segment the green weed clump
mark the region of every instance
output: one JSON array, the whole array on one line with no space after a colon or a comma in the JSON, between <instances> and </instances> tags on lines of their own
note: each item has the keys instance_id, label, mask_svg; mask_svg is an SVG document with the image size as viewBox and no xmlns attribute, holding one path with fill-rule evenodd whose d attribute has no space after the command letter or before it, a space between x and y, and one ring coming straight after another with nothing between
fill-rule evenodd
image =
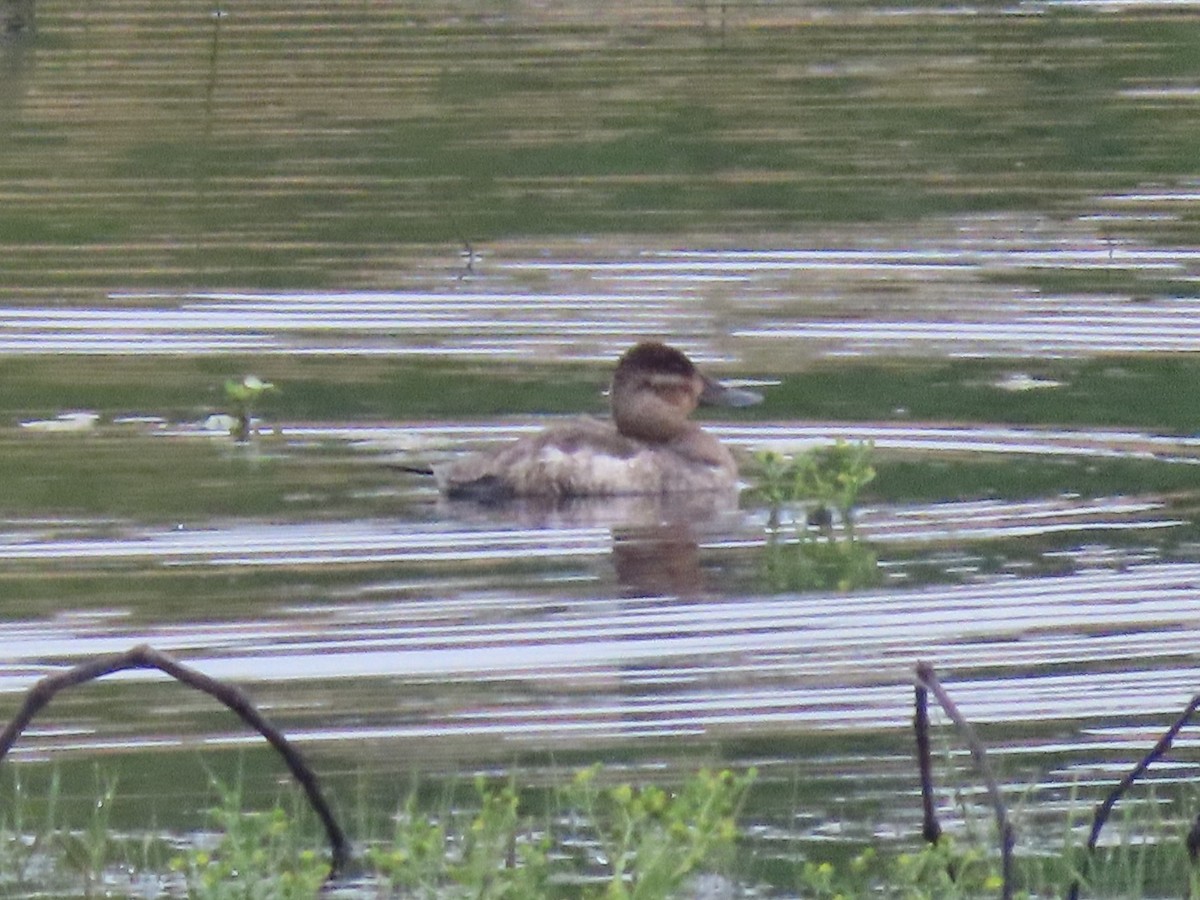
<instances>
[{"instance_id":1,"label":"green weed clump","mask_svg":"<svg viewBox=\"0 0 1200 900\"><path fill-rule=\"evenodd\" d=\"M195 846L171 859L169 866L171 872L184 879L189 900L302 900L316 896L326 878L328 867L323 855L311 847L311 838L280 805L266 811L244 811L240 790L215 785L221 794L221 802L209 811L216 837L214 845Z\"/></svg>"},{"instance_id":2,"label":"green weed clump","mask_svg":"<svg viewBox=\"0 0 1200 900\"><path fill-rule=\"evenodd\" d=\"M480 807L461 834L454 834L418 808L414 792L397 818L391 841L366 849L366 860L385 896L456 898L478 898L482 900L549 896L551 843L547 834L539 834L519 811L519 797L513 784L493 785L481 777L475 781Z\"/></svg>"},{"instance_id":3,"label":"green weed clump","mask_svg":"<svg viewBox=\"0 0 1200 900\"><path fill-rule=\"evenodd\" d=\"M596 900L661 900L675 895L692 874L730 861L737 836L736 816L756 773L701 770L676 790L623 783L602 787L599 765L580 772L560 794L561 806L538 818L525 811L515 784L475 779L477 808L460 827L451 809L434 816L421 808L413 792L396 815L391 836L370 844L364 852L365 875L376 896L452 900L534 900L538 898L592 898ZM201 900L297 900L316 896L328 870L323 856L312 849L308 831L278 806L268 812L244 813L238 791L224 791L221 804L211 811L218 837L215 844L194 847L172 859L171 871L184 880L190 898ZM595 848L593 853L580 855L582 844Z\"/></svg>"},{"instance_id":4,"label":"green weed clump","mask_svg":"<svg viewBox=\"0 0 1200 900\"><path fill-rule=\"evenodd\" d=\"M476 781L479 809L459 834L423 814L411 796L398 816L391 841L367 849L366 858L385 896L502 900L506 898L594 898L598 900L656 900L674 895L689 877L703 868L710 869L730 859L737 836L736 815L755 775L702 770L673 792L655 785L601 785L601 768L597 765L579 772L560 796L561 806L540 820L525 811L513 784L494 785L481 778Z\"/></svg>"},{"instance_id":5,"label":"green weed clump","mask_svg":"<svg viewBox=\"0 0 1200 900\"><path fill-rule=\"evenodd\" d=\"M726 769L716 773L705 768L688 780L678 792L670 793L657 786L635 787L627 783L601 789L596 782L601 767L594 766L577 774L571 793L577 806L591 823L608 866L604 885L597 896L610 900L645 900L672 896L689 876L701 868L727 862L737 837L736 817L749 787L756 775L754 770L739 776Z\"/></svg>"},{"instance_id":6,"label":"green weed clump","mask_svg":"<svg viewBox=\"0 0 1200 900\"><path fill-rule=\"evenodd\" d=\"M252 435L253 412L265 394L276 390L275 385L251 374L240 380L229 379L225 382L224 389L233 422L231 433L238 443L247 443Z\"/></svg>"},{"instance_id":7,"label":"green weed clump","mask_svg":"<svg viewBox=\"0 0 1200 900\"><path fill-rule=\"evenodd\" d=\"M829 862L806 862L800 872L799 886L805 897L814 900L852 900L863 897L892 898L899 900L955 900L996 895L1003 884L997 858L976 844L962 845L945 834L936 843L924 845L919 851L884 857L869 847L840 868Z\"/></svg>"},{"instance_id":8,"label":"green weed clump","mask_svg":"<svg viewBox=\"0 0 1200 900\"><path fill-rule=\"evenodd\" d=\"M690 896L689 881L701 872L753 871L753 851L738 855L738 817L757 773L702 770L675 788L609 780L600 766L578 772L568 785L551 790L545 807L536 813L514 783L478 778L466 810L449 805L432 811L418 801L415 788L397 812L390 835L365 837L353 895L388 900L663 900ZM321 895L329 866L313 816L302 804L290 812L278 802L266 811L245 811L242 793L214 782L219 801L209 813L212 831L189 836L187 849L164 852L167 837L122 835L111 826L117 784L96 773L96 801L83 828L63 824L59 780L54 772L46 792L34 797L17 776L0 812L0 893L7 897L62 896L146 896L146 884L157 884L161 894L200 900L313 900ZM1190 897L1200 894L1200 870L1189 860L1184 839L1196 794L1161 803L1151 794L1148 801L1126 806L1113 840L1088 859L1077 837L1088 807L1074 807L1065 840L1042 852L1017 856L1015 898L1062 896L1067 885L1079 881L1086 897L1178 896L1184 884ZM998 897L1002 887L999 854L985 833L969 828L963 837L946 836L913 850L867 847L850 859L800 859L774 871L773 887L810 900L971 900Z\"/></svg>"},{"instance_id":9,"label":"green weed clump","mask_svg":"<svg viewBox=\"0 0 1200 900\"><path fill-rule=\"evenodd\" d=\"M855 517L859 494L877 475L871 462L872 444L840 442L812 449L795 457L764 450L755 455L757 481L750 493L768 504L767 546L764 558L764 580L772 590L850 590L878 583L877 557L855 534Z\"/></svg>"},{"instance_id":10,"label":"green weed clump","mask_svg":"<svg viewBox=\"0 0 1200 900\"><path fill-rule=\"evenodd\" d=\"M869 442L850 443L839 440L832 445L813 448L795 457L767 450L756 454L758 481L752 491L768 503L774 515L772 525L778 525L780 512L802 507L809 509L809 518L829 520L831 510L836 511L848 537L854 538L854 513L860 491L876 478L876 471L871 462L873 444Z\"/></svg>"}]
</instances>

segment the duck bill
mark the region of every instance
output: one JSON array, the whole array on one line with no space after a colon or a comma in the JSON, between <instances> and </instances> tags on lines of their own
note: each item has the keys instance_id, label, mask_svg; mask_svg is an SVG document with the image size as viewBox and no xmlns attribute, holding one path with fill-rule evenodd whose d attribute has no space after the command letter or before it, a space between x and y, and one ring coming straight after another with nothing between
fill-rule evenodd
<instances>
[{"instance_id":1,"label":"duck bill","mask_svg":"<svg viewBox=\"0 0 1200 900\"><path fill-rule=\"evenodd\" d=\"M762 401L762 395L753 391L727 386L703 375L703 389L699 398L700 404L733 407L743 407L753 405Z\"/></svg>"}]
</instances>

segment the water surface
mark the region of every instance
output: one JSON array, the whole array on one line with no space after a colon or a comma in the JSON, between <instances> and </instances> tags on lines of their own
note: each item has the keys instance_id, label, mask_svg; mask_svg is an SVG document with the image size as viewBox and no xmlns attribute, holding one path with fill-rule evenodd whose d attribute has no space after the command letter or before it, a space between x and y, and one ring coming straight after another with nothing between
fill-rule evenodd
<instances>
[{"instance_id":1,"label":"water surface","mask_svg":"<svg viewBox=\"0 0 1200 900\"><path fill-rule=\"evenodd\" d=\"M909 727L914 663L929 660L995 752L1027 849L1062 836L1064 805L1091 803L1157 736L1196 691L1198 348L1195 3L978 4L968 8L723 4L530 4L236 5L40 4L37 35L0 43L0 626L0 691L11 709L40 675L145 641L242 688L311 755L340 802L384 823L417 774L435 785L486 769L538 786L602 759L622 777L672 780L704 762L761 769L746 815L746 880L767 895L794 896L796 861L862 842L914 842L920 826ZM820 586L795 579L794 545L769 541L769 510L749 493L737 509L672 509L640 503L482 509L439 501L429 480L401 469L500 444L568 413L604 414L608 367L632 341L667 338L716 374L756 386L766 403L709 425L747 461L757 449L794 453L838 439L873 442L877 475L857 514L869 579ZM211 802L204 771L244 772L250 798L274 798L280 767L225 713L154 673L129 673L56 699L15 749L17 768L35 781L57 765L79 817L94 797L93 761L121 771L122 828L188 831ZM236 447L213 416L228 411L222 383L250 372L275 382L250 447ZM1160 771L1164 791L1195 774L1187 755Z\"/></svg>"}]
</instances>

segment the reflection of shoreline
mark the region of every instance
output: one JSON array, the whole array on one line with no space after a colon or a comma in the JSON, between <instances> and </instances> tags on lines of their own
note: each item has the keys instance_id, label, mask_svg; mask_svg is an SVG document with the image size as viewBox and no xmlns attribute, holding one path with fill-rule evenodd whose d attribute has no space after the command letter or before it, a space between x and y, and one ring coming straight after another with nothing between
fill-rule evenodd
<instances>
[{"instance_id":1,"label":"reflection of shoreline","mask_svg":"<svg viewBox=\"0 0 1200 900\"><path fill-rule=\"evenodd\" d=\"M725 492L686 492L658 495L635 495L562 499L520 498L507 503L484 507L468 501L440 500L440 509L457 517L505 522L527 528L599 527L611 529L613 563L623 596L669 596L692 597L704 593L705 581L700 564L699 535L710 527L715 529L724 518L737 512L737 490Z\"/></svg>"}]
</instances>

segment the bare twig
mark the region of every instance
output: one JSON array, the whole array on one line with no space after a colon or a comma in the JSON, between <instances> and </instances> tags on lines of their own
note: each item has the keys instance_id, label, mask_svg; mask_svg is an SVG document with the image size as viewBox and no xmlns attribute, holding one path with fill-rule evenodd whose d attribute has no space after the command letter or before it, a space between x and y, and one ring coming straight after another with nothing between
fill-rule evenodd
<instances>
[{"instance_id":1,"label":"bare twig","mask_svg":"<svg viewBox=\"0 0 1200 900\"><path fill-rule=\"evenodd\" d=\"M168 655L143 644L122 653L106 655L41 679L28 692L21 707L0 734L0 761L4 758L31 721L59 691L120 671L131 669L157 669L186 685L208 694L224 704L266 739L283 758L292 774L304 789L310 803L323 823L331 848L330 879L337 875L349 861L349 843L321 793L316 775L298 752L278 729L263 717L239 689L184 665Z\"/></svg>"},{"instance_id":2,"label":"bare twig","mask_svg":"<svg viewBox=\"0 0 1200 900\"><path fill-rule=\"evenodd\" d=\"M1200 706L1200 694L1193 697L1182 713L1160 738L1153 747L1126 775L1097 807L1094 815L1092 827L1087 844L1088 855L1083 862L1084 867L1093 856L1100 833L1116 803L1125 792L1149 767L1169 750L1178 734ZM1077 900L1082 872L1072 884L1068 894L1069 900ZM1188 843L1189 854L1195 859L1191 834L1189 834Z\"/></svg>"},{"instance_id":3,"label":"bare twig","mask_svg":"<svg viewBox=\"0 0 1200 900\"><path fill-rule=\"evenodd\" d=\"M996 819L1001 842L1002 898L1008 900L1012 897L1012 854L1015 841L1015 834L1011 824L996 780L991 770L984 747L970 724L963 716L938 679L931 665L925 662L918 662L916 672L919 684L932 692L943 709L958 729L968 747L986 787Z\"/></svg>"},{"instance_id":4,"label":"bare twig","mask_svg":"<svg viewBox=\"0 0 1200 900\"><path fill-rule=\"evenodd\" d=\"M942 831L934 806L928 711L928 689L921 683L914 686L915 698L914 729L915 729L923 811L923 836L928 843L935 844L941 836Z\"/></svg>"}]
</instances>

